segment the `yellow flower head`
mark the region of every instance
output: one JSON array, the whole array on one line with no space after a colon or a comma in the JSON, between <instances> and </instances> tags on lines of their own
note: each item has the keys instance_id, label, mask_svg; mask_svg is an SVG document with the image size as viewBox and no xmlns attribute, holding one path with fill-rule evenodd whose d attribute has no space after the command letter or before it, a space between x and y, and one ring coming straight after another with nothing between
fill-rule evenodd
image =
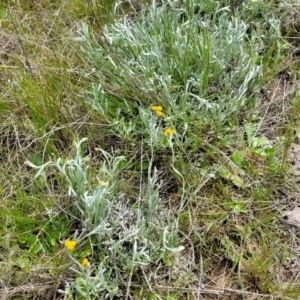
<instances>
[{"instance_id":1,"label":"yellow flower head","mask_svg":"<svg viewBox=\"0 0 300 300\"><path fill-rule=\"evenodd\" d=\"M67 240L64 242L64 246L70 251L73 251L75 248L77 244L77 242L73 240Z\"/></svg>"},{"instance_id":2,"label":"yellow flower head","mask_svg":"<svg viewBox=\"0 0 300 300\"><path fill-rule=\"evenodd\" d=\"M85 267L89 264L89 262L87 258L84 258L81 263L82 266Z\"/></svg>"},{"instance_id":3,"label":"yellow flower head","mask_svg":"<svg viewBox=\"0 0 300 300\"><path fill-rule=\"evenodd\" d=\"M159 105L157 106L152 106L151 110L152 108L152 111L158 112L158 111L162 112L163 111L163 107Z\"/></svg>"},{"instance_id":4,"label":"yellow flower head","mask_svg":"<svg viewBox=\"0 0 300 300\"><path fill-rule=\"evenodd\" d=\"M164 136L166 136L176 134L176 130L174 129L168 128L163 132Z\"/></svg>"},{"instance_id":5,"label":"yellow flower head","mask_svg":"<svg viewBox=\"0 0 300 300\"><path fill-rule=\"evenodd\" d=\"M158 117L162 117L164 115L162 111L156 111L156 113Z\"/></svg>"},{"instance_id":6,"label":"yellow flower head","mask_svg":"<svg viewBox=\"0 0 300 300\"><path fill-rule=\"evenodd\" d=\"M159 105L157 106L152 106L152 111L156 113L158 117L162 117L163 116L163 112L161 111L163 111L163 107Z\"/></svg>"}]
</instances>

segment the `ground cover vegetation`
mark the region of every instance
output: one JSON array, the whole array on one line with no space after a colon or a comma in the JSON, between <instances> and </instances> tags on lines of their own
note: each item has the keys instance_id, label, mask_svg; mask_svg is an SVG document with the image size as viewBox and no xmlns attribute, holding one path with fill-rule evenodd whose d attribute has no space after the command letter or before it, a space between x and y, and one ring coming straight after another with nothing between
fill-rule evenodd
<instances>
[{"instance_id":1,"label":"ground cover vegetation","mask_svg":"<svg viewBox=\"0 0 300 300\"><path fill-rule=\"evenodd\" d=\"M0 3L0 138L1 151L0 180L1 205L0 216L0 299L300 299L299 275L300 257L299 226L285 219L285 213L299 206L298 187L289 159L289 147L298 143L300 102L299 85L299 32L300 8L297 1L176 0L92 1L9 0Z\"/></svg>"}]
</instances>

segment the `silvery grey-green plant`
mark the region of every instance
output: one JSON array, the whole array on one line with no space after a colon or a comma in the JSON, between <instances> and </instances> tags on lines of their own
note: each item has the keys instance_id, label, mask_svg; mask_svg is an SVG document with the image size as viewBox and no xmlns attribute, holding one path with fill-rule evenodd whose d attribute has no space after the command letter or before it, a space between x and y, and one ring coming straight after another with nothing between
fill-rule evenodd
<instances>
[{"instance_id":1,"label":"silvery grey-green plant","mask_svg":"<svg viewBox=\"0 0 300 300\"><path fill-rule=\"evenodd\" d=\"M225 122L246 103L247 94L257 88L261 81L262 71L259 63L262 58L260 54L265 35L256 35L249 40L248 30L250 25L240 19L233 17L229 7L216 7L212 16L206 16L203 12L203 1L188 0L183 5L176 1L164 1L159 6L153 0L152 5L142 10L137 20L133 22L127 19L118 20L111 26L106 26L104 30L104 38L102 44L97 44L87 25L83 24L79 32L82 41L82 47L87 63L95 70L94 75L100 79L101 85L101 91L99 95L99 86L91 86L93 96L86 98L100 114L114 107L116 99L112 101L112 94L108 89L104 79L110 74L117 79L114 83L116 89L127 90L133 85L133 79L140 88L141 93L153 95L153 103L158 102L166 107L166 113L172 116L173 122L180 124L185 117L185 112L189 111L189 120L200 120L204 123L210 123L211 118L217 118L221 124ZM140 98L136 106L147 105L148 97ZM280 26L273 21L271 28L272 32ZM126 102L126 93L122 99Z\"/></svg>"},{"instance_id":2,"label":"silvery grey-green plant","mask_svg":"<svg viewBox=\"0 0 300 300\"><path fill-rule=\"evenodd\" d=\"M96 295L105 299L110 298L121 293L118 286L123 282L130 279L134 271L139 268L162 258L165 252L180 251L184 248L174 244L174 239L177 235L178 229L174 222L170 221L169 213L163 206L159 195L161 185L158 180L157 171L150 165L146 179L141 183L139 197L133 202L126 199L126 191L120 191L119 186L122 182L122 168L119 163L125 160L125 156L114 156L99 148L95 150L102 152L103 160L98 177L90 172L90 158L82 156L82 144L88 140L85 138L74 142L74 156L69 159L59 158L38 166L28 161L27 165L38 170L36 177L41 176L46 168L54 167L59 175L63 177L68 191L68 195L72 198L73 204L80 212L81 228L78 233L78 241L82 244L89 240L105 255L105 260L101 262L90 262L93 267L89 266L83 270L76 270L77 278L73 283L68 284L64 293L70 297L74 288L82 296L89 295L90 299ZM94 275L93 268L98 268L98 275ZM129 275L122 277L124 271L129 271ZM102 264L108 266L103 268Z\"/></svg>"}]
</instances>

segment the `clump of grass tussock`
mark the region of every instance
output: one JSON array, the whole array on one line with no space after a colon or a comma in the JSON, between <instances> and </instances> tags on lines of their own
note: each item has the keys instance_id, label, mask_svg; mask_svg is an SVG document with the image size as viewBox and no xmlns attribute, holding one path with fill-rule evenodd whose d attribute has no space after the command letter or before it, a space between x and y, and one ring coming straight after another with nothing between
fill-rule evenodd
<instances>
[{"instance_id":1,"label":"clump of grass tussock","mask_svg":"<svg viewBox=\"0 0 300 300\"><path fill-rule=\"evenodd\" d=\"M20 19L15 39L21 38L22 49L7 61L15 66L6 97L2 102L1 110L7 114L12 98L18 99L12 110L15 122L3 117L1 133L4 143L11 145L3 152L5 158L14 157L7 171L2 169L4 204L3 248L9 259L3 266L14 280L2 279L5 285L15 287L37 282L41 273L51 282L49 292L54 298L53 283L65 282L58 290L67 299L209 299L211 294L233 298L246 297L290 299L299 297L297 274L290 261L298 261L296 249L298 240L278 218L289 205L286 198L293 199L284 173L286 169L284 153L291 139L290 117L297 114L297 94L290 103L290 89L283 97L271 90L271 98L261 88L283 83L275 77L286 67L287 46L281 36L281 26L286 20L275 1L225 1L203 0L147 2L143 1L86 3L73 0L65 4L40 1L34 5L26 1L9 6L11 17ZM37 18L42 13L48 16L33 36L29 29L37 24ZM13 264L22 269L23 276L14 278ZM37 260L35 273L28 265ZM280 118L273 123L274 115L280 112ZM8 22L8 30L14 26ZM63 241L67 249L62 250Z\"/></svg>"}]
</instances>

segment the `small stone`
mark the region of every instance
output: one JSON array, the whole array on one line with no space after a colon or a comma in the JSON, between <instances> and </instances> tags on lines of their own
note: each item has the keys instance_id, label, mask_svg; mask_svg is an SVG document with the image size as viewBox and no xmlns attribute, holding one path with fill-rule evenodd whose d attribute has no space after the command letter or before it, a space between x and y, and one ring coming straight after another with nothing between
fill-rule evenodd
<instances>
[{"instance_id":1,"label":"small stone","mask_svg":"<svg viewBox=\"0 0 300 300\"><path fill-rule=\"evenodd\" d=\"M285 212L285 215L288 217L287 222L289 224L294 226L298 228L300 228L300 207L297 207L293 209L295 210Z\"/></svg>"}]
</instances>

